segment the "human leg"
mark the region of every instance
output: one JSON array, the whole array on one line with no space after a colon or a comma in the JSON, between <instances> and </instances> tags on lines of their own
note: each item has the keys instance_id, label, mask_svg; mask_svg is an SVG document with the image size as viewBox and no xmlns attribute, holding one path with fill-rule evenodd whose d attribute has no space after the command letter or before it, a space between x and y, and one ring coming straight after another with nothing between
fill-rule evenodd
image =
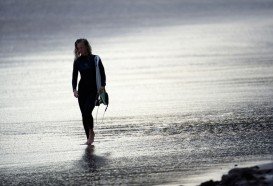
<instances>
[{"instance_id":1,"label":"human leg","mask_svg":"<svg viewBox=\"0 0 273 186\"><path fill-rule=\"evenodd\" d=\"M93 123L93 119L92 112L95 106L95 96L92 94L90 94L86 96L79 96L79 104L82 115L82 120L86 136L88 140L88 143L92 143L94 140ZM91 135L91 138L88 137Z\"/></svg>"}]
</instances>

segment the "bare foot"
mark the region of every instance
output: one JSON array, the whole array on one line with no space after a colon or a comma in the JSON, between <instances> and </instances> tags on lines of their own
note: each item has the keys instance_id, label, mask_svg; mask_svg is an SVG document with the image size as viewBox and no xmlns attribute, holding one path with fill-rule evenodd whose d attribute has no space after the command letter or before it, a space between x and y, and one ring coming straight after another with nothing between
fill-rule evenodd
<instances>
[{"instance_id":1,"label":"bare foot","mask_svg":"<svg viewBox=\"0 0 273 186\"><path fill-rule=\"evenodd\" d=\"M91 145L89 138L86 143L85 141L85 145Z\"/></svg>"},{"instance_id":2,"label":"bare foot","mask_svg":"<svg viewBox=\"0 0 273 186\"><path fill-rule=\"evenodd\" d=\"M90 143L90 145L94 142L94 138L95 134L93 130L89 130L89 134L88 143Z\"/></svg>"},{"instance_id":3,"label":"bare foot","mask_svg":"<svg viewBox=\"0 0 273 186\"><path fill-rule=\"evenodd\" d=\"M91 140L90 138L91 145L94 141L95 133L93 132L91 136Z\"/></svg>"}]
</instances>

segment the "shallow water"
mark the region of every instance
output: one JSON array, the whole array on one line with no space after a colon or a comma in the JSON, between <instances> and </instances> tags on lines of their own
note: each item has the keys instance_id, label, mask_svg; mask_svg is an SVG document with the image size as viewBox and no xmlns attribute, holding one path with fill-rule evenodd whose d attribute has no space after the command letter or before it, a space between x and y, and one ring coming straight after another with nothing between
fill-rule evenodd
<instances>
[{"instance_id":1,"label":"shallow water","mask_svg":"<svg viewBox=\"0 0 273 186\"><path fill-rule=\"evenodd\" d=\"M205 173L228 165L264 162L272 161L273 111L272 105L273 91L273 43L272 1L230 1L229 3L211 0L202 2L194 1L168 1L134 2L117 1L106 6L106 2L94 1L92 5L69 1L52 5L49 1L42 4L13 1L1 2L3 9L1 13L3 26L1 30L0 87L0 152L1 156L0 167L1 185L34 184L106 184L142 184L146 185L161 184L197 184ZM107 90L110 96L110 104L102 124L103 107L99 108L94 148L88 148L83 145L85 138L77 101L72 94L71 82L74 39L85 36L91 39L94 53L101 56L107 75ZM77 16L81 8L90 8L91 12L81 11L80 22ZM77 11L67 12L72 5ZM19 3L18 8L14 8L14 3ZM14 12L21 16L14 17ZM42 19L48 24L43 25ZM200 175L198 180L195 175Z\"/></svg>"}]
</instances>

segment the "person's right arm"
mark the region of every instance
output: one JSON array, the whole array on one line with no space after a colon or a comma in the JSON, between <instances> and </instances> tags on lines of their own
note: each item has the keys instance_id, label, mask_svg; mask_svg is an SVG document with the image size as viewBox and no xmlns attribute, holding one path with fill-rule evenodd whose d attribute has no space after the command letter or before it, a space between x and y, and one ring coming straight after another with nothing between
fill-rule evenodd
<instances>
[{"instance_id":1,"label":"person's right arm","mask_svg":"<svg viewBox=\"0 0 273 186\"><path fill-rule=\"evenodd\" d=\"M73 64L72 80L72 84L73 92L75 97L78 98L78 92L76 88L77 88L77 82L78 74L78 70L76 62L76 59Z\"/></svg>"}]
</instances>

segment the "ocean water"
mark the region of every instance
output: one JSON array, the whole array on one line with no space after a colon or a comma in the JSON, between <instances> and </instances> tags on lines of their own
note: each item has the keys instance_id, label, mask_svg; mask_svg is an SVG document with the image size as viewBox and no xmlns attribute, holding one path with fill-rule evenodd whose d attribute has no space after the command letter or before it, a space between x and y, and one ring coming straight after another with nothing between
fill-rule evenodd
<instances>
[{"instance_id":1,"label":"ocean water","mask_svg":"<svg viewBox=\"0 0 273 186\"><path fill-rule=\"evenodd\" d=\"M163 184L176 184L193 185L210 178L205 173L233 166L272 161L273 107L273 28L272 14L273 2L268 0L258 1L218 1L214 0L198 1L119 1L43 1L2 1L0 12L1 21L0 74L0 152L1 156L0 175L2 185L37 184L65 185L70 184L142 184L146 185ZM106 88L110 97L110 104L102 124L103 106L99 108L95 127L96 137L93 149L83 145L85 139L78 102L73 96L71 83L74 43L76 38L86 37L91 42L93 53L101 56L107 76ZM93 111L94 119L98 108Z\"/></svg>"}]
</instances>

